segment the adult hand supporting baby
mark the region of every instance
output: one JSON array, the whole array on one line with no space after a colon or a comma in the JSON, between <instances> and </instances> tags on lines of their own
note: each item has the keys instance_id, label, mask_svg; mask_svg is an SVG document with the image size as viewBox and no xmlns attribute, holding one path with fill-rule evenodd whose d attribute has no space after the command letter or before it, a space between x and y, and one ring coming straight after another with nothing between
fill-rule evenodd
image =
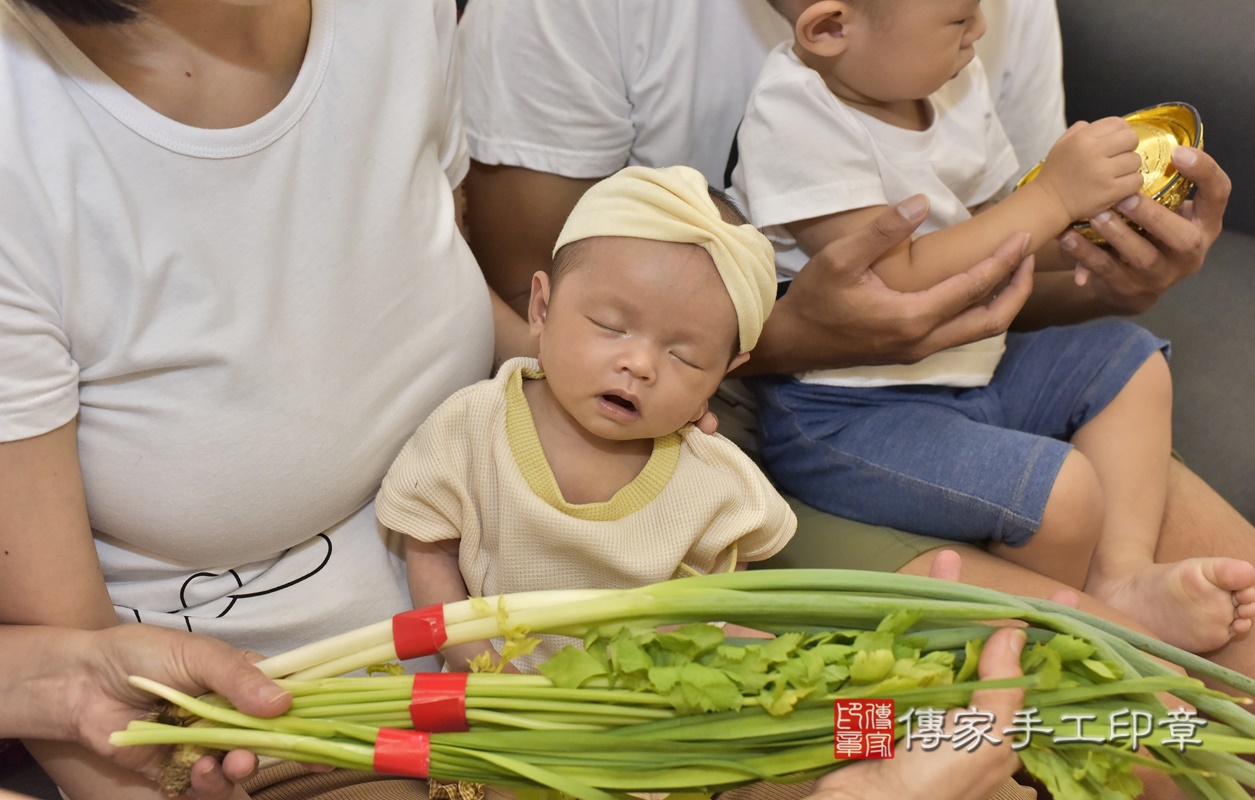
<instances>
[{"instance_id":1,"label":"adult hand supporting baby","mask_svg":"<svg viewBox=\"0 0 1255 800\"><path fill-rule=\"evenodd\" d=\"M1206 254L1222 230L1223 217L1231 189L1230 178L1208 154L1190 147L1178 147L1173 154L1173 162L1180 173L1197 184L1197 194L1175 213L1141 195L1134 195L1118 204L1119 211L1145 230L1145 235L1137 233L1115 213L1100 214L1091 221L1093 228L1109 242L1111 249L1100 248L1075 232L1068 232L1061 240L1064 249L1088 275L1088 281L1098 300L1117 313L1135 314L1146 311L1175 283L1201 268Z\"/></svg>"},{"instance_id":2,"label":"adult hand supporting baby","mask_svg":"<svg viewBox=\"0 0 1255 800\"><path fill-rule=\"evenodd\" d=\"M794 280L794 287L777 302L751 358L738 374L783 373L881 363L911 363L944 349L1004 332L1025 303L1032 289L1032 261L1023 257L1028 236L1013 236L990 256L964 272L921 292L899 292L887 287L869 267L876 259L908 238L928 214L927 200L917 195L884 212L866 228L833 242L815 255Z\"/></svg>"}]
</instances>

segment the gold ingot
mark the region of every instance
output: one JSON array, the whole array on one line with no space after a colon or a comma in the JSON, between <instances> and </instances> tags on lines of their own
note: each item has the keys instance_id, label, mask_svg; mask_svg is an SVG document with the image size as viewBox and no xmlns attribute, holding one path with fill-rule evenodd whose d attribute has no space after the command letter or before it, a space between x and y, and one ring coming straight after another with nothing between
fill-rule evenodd
<instances>
[{"instance_id":1,"label":"gold ingot","mask_svg":"<svg viewBox=\"0 0 1255 800\"><path fill-rule=\"evenodd\" d=\"M1143 193L1173 211L1177 210L1193 189L1194 183L1178 172L1171 160L1172 150L1181 145L1203 149L1203 126L1197 110L1188 103L1166 103L1142 109L1124 117L1138 134L1139 141L1136 149L1142 159ZM1096 244L1105 246L1106 242L1091 226L1089 219L1076 221L1071 227ZM1021 178L1016 185L1017 189L1034 179L1043 165L1039 163ZM1111 209L1135 230L1142 230L1117 211Z\"/></svg>"}]
</instances>

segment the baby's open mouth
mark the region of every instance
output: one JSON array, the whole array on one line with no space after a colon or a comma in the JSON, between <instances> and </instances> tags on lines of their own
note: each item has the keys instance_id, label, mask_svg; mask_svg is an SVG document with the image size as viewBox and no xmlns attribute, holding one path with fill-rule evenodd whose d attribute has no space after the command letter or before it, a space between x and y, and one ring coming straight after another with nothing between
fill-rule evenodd
<instances>
[{"instance_id":1,"label":"baby's open mouth","mask_svg":"<svg viewBox=\"0 0 1255 800\"><path fill-rule=\"evenodd\" d=\"M602 395L602 399L619 406L629 411L633 412L637 411L635 405L630 401L622 397L612 394L607 393Z\"/></svg>"}]
</instances>

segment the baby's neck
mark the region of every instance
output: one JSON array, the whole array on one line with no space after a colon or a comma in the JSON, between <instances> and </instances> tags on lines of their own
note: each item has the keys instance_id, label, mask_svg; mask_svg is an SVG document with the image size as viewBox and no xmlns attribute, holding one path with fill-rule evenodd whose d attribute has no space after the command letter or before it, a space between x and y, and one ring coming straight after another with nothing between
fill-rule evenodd
<instances>
[{"instance_id":1,"label":"baby's neck","mask_svg":"<svg viewBox=\"0 0 1255 800\"><path fill-rule=\"evenodd\" d=\"M637 477L647 464L653 452L653 439L619 441L593 436L559 405L544 380L525 380L523 389L543 451L564 500L574 505L608 501L621 489Z\"/></svg>"},{"instance_id":2,"label":"baby's neck","mask_svg":"<svg viewBox=\"0 0 1255 800\"><path fill-rule=\"evenodd\" d=\"M838 95L838 99L849 106L891 126L908 130L921 131L927 130L932 123L931 104L926 100L906 100L887 103L876 101L861 102L844 98Z\"/></svg>"}]
</instances>

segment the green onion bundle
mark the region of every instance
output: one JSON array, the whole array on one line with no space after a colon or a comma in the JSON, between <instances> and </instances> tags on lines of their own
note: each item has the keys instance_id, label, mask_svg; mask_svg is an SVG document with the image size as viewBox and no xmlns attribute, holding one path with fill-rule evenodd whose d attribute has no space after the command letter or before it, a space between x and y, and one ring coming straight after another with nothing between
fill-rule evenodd
<instances>
[{"instance_id":1,"label":"green onion bundle","mask_svg":"<svg viewBox=\"0 0 1255 800\"><path fill-rule=\"evenodd\" d=\"M264 755L358 769L562 792L585 800L609 800L626 792L715 792L757 781L795 782L848 764L834 752L834 701L871 698L895 700L900 748L912 713L968 705L973 690L1022 686L1036 726L1087 741L1067 744L1032 736L1019 752L1027 768L1060 800L1133 797L1141 791L1131 767L1141 763L1169 772L1191 798L1246 798L1255 781L1255 767L1238 756L1255 752L1255 718L1236 700L1166 666L1173 663L1243 694L1255 694L1255 681L1133 631L1057 604L934 579L836 570L764 570L687 578L632 590L527 593L427 608L267 660L261 666L295 695L291 711L275 719L248 718L213 696L195 699L140 678L134 681L195 717L191 726L139 721L110 738L117 745L180 744L224 750L242 748ZM504 636L506 652L522 652L537 633L580 637L584 647L566 647L540 666L540 675L500 674L332 677L374 664L434 652L439 646ZM980 648L998 623L1013 620L1025 624L1024 677L1000 682L974 678ZM1159 721L1160 730L1120 735L1101 721L1121 716ZM711 621L726 621L776 634L774 639L728 640Z\"/></svg>"}]
</instances>

